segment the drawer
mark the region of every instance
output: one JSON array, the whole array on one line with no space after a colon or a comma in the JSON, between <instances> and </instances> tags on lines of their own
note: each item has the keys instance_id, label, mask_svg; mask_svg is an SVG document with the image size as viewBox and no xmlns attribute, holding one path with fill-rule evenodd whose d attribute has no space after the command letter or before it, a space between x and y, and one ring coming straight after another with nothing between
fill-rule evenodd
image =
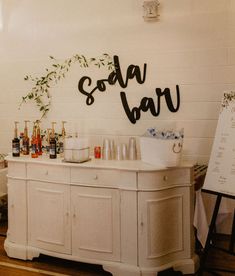
<instances>
[{"instance_id":1,"label":"drawer","mask_svg":"<svg viewBox=\"0 0 235 276\"><path fill-rule=\"evenodd\" d=\"M182 168L178 169L171 169L162 171L152 172L139 172L138 175L138 188L142 190L147 189L161 189L168 188L171 186L190 186L192 182L192 172L191 168Z\"/></svg>"},{"instance_id":2,"label":"drawer","mask_svg":"<svg viewBox=\"0 0 235 276\"><path fill-rule=\"evenodd\" d=\"M131 189L136 188L136 174L137 173L133 172L114 170L103 169L83 168L71 168L71 183L74 184L86 184L90 186L110 187L127 189Z\"/></svg>"},{"instance_id":3,"label":"drawer","mask_svg":"<svg viewBox=\"0 0 235 276\"><path fill-rule=\"evenodd\" d=\"M13 162L8 162L8 177L21 178L26 178L26 163L20 162L15 162L11 161Z\"/></svg>"},{"instance_id":4,"label":"drawer","mask_svg":"<svg viewBox=\"0 0 235 276\"><path fill-rule=\"evenodd\" d=\"M33 180L38 180L54 182L62 183L66 182L70 183L70 171L69 167L61 166L45 165L37 164L33 164L29 163L28 165L27 163L27 178Z\"/></svg>"}]
</instances>

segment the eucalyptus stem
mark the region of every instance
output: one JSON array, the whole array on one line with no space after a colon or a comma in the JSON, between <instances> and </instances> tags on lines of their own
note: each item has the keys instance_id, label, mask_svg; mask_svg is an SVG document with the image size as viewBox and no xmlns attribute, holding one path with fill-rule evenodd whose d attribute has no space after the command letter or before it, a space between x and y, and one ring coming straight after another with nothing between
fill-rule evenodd
<instances>
[{"instance_id":1,"label":"eucalyptus stem","mask_svg":"<svg viewBox=\"0 0 235 276\"><path fill-rule=\"evenodd\" d=\"M22 98L19 108L20 109L23 103L26 103L30 101L35 101L36 105L41 113L42 114L40 120L46 116L50 109L52 95L51 97L50 89L60 81L60 80L65 78L67 73L68 73L70 68L73 64L78 63L81 68L86 68L93 65L99 68L106 67L110 70L114 70L114 66L112 57L105 53L101 56L96 58L87 58L83 55L76 54L71 57L66 59L61 63L51 55L50 58L53 62L53 63L50 69L46 68L46 72L43 76L39 77L34 77L30 75L26 75L24 78L25 81L31 81L33 84L33 86L29 92L24 96Z\"/></svg>"}]
</instances>

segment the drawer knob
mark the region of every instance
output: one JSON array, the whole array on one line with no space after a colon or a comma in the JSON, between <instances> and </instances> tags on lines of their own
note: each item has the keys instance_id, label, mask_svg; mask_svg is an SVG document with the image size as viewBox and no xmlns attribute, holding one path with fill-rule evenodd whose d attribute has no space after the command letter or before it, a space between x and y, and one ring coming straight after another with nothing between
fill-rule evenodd
<instances>
[{"instance_id":1,"label":"drawer knob","mask_svg":"<svg viewBox=\"0 0 235 276\"><path fill-rule=\"evenodd\" d=\"M45 173L45 175L46 175L50 174L48 172L48 169Z\"/></svg>"},{"instance_id":2,"label":"drawer knob","mask_svg":"<svg viewBox=\"0 0 235 276\"><path fill-rule=\"evenodd\" d=\"M167 181L168 180L168 176L164 175L163 178L164 181Z\"/></svg>"},{"instance_id":3,"label":"drawer knob","mask_svg":"<svg viewBox=\"0 0 235 276\"><path fill-rule=\"evenodd\" d=\"M96 180L98 179L98 175L95 175L93 179Z\"/></svg>"}]
</instances>

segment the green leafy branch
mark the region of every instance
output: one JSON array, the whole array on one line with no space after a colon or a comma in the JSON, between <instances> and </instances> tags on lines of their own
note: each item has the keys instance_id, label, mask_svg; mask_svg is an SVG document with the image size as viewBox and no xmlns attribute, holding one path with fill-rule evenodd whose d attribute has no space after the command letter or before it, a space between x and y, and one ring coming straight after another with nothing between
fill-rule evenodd
<instances>
[{"instance_id":1,"label":"green leafy branch","mask_svg":"<svg viewBox=\"0 0 235 276\"><path fill-rule=\"evenodd\" d=\"M22 100L19 106L20 110L21 105L30 101L35 101L36 105L41 113L42 114L41 119L46 116L50 109L51 103L51 98L50 89L62 79L64 79L70 68L74 63L79 63L81 68L86 68L93 65L99 68L106 67L110 70L114 70L114 65L112 57L105 53L101 56L96 58L87 58L83 55L77 55L79 54L74 55L70 58L66 59L60 64L53 56L49 56L53 63L50 69L46 68L46 72L43 76L39 77L34 77L30 75L26 75L24 79L26 81L30 81L34 84L30 91L26 95L22 97Z\"/></svg>"},{"instance_id":2,"label":"green leafy branch","mask_svg":"<svg viewBox=\"0 0 235 276\"><path fill-rule=\"evenodd\" d=\"M227 108L228 107L230 103L235 101L235 92L231 91L232 92L228 92L224 93L224 96L222 102L222 109L225 108Z\"/></svg>"}]
</instances>

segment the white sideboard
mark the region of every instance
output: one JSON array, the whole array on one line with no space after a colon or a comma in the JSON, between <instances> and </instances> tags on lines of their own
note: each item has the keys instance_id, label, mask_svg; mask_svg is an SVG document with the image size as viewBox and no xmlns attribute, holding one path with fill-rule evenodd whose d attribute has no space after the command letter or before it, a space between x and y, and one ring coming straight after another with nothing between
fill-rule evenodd
<instances>
[{"instance_id":1,"label":"white sideboard","mask_svg":"<svg viewBox=\"0 0 235 276\"><path fill-rule=\"evenodd\" d=\"M21 259L30 260L42 254L88 263L100 264L106 270L117 276L155 276L158 272L171 267L186 274L195 272L198 267L198 259L194 252L193 211L193 204L192 167L187 166L165 169L152 166L139 161L115 161L93 160L82 164L66 163L59 159L51 160L45 157L34 159L23 157L15 158L8 156L8 210L9 222L7 236L4 246L8 256Z\"/></svg>"}]
</instances>

